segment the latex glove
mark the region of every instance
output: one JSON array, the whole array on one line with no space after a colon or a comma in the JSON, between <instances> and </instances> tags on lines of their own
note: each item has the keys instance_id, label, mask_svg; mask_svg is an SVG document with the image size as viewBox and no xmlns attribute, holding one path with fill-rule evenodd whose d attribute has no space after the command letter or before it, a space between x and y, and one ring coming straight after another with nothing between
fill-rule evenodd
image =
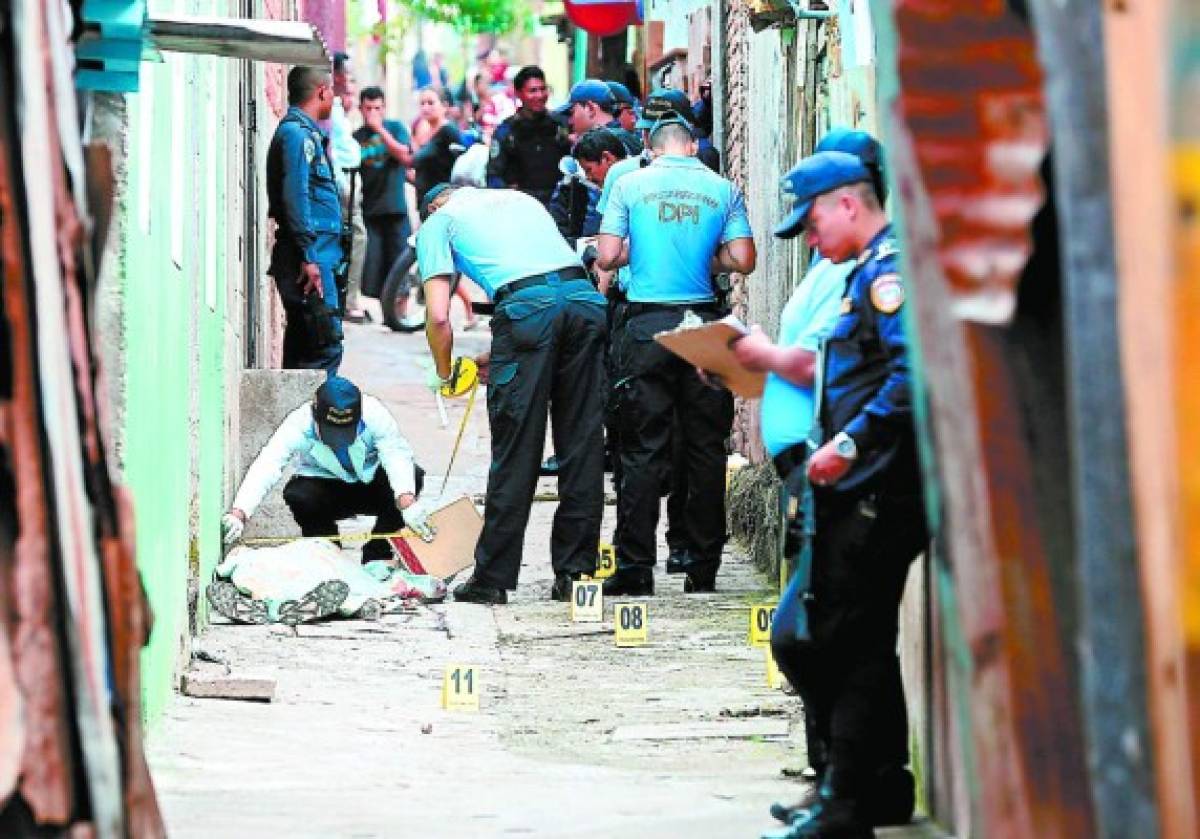
<instances>
[{"instance_id":1,"label":"latex glove","mask_svg":"<svg viewBox=\"0 0 1200 839\"><path fill-rule=\"evenodd\" d=\"M223 535L223 541L226 546L236 543L241 537L245 527L245 522L243 518L232 512L223 515L221 522Z\"/></svg>"},{"instance_id":2,"label":"latex glove","mask_svg":"<svg viewBox=\"0 0 1200 839\"><path fill-rule=\"evenodd\" d=\"M425 382L426 386L432 393L436 395L440 393L442 387L449 383L449 379L441 377L437 372L436 367L431 365L427 371Z\"/></svg>"},{"instance_id":3,"label":"latex glove","mask_svg":"<svg viewBox=\"0 0 1200 839\"><path fill-rule=\"evenodd\" d=\"M435 530L428 519L433 511L432 506L423 499L419 499L400 509L405 525L415 533L422 541L429 542L433 541L435 534Z\"/></svg>"}]
</instances>

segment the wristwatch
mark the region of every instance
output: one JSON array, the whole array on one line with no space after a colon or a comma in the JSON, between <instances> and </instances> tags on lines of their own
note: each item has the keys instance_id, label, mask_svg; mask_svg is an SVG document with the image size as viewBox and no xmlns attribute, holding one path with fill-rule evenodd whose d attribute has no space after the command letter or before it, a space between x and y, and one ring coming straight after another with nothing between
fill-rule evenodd
<instances>
[{"instance_id":1,"label":"wristwatch","mask_svg":"<svg viewBox=\"0 0 1200 839\"><path fill-rule=\"evenodd\" d=\"M857 458L858 452L856 444L852 437L843 431L837 433L832 440L836 453L841 457L847 460L853 460Z\"/></svg>"}]
</instances>

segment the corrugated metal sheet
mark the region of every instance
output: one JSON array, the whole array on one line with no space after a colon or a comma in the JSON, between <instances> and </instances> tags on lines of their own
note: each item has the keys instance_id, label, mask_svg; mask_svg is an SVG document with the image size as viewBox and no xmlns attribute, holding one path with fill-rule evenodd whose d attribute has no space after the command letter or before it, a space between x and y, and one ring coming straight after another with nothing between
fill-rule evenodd
<instances>
[{"instance_id":1,"label":"corrugated metal sheet","mask_svg":"<svg viewBox=\"0 0 1200 839\"><path fill-rule=\"evenodd\" d=\"M895 0L900 88L898 107L911 132L918 166L938 223L939 258L952 290L954 311L961 319L996 324L1008 322L1014 312L1016 283L1032 249L1028 225L1045 200L1038 169L1048 147L1048 131L1041 96L1041 72L1029 32L1001 0L983 0L970 4L939 0Z\"/></svg>"}]
</instances>

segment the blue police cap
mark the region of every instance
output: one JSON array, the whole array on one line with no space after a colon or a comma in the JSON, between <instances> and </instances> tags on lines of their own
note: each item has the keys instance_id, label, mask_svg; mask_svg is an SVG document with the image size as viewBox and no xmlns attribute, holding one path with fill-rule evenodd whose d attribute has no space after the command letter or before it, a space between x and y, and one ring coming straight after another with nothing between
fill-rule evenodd
<instances>
[{"instance_id":1,"label":"blue police cap","mask_svg":"<svg viewBox=\"0 0 1200 839\"><path fill-rule=\"evenodd\" d=\"M313 404L313 413L322 441L332 448L346 448L354 442L358 433L358 425L362 415L361 391L349 380L339 376L330 376L317 390Z\"/></svg>"},{"instance_id":2,"label":"blue police cap","mask_svg":"<svg viewBox=\"0 0 1200 839\"><path fill-rule=\"evenodd\" d=\"M630 107L635 107L637 103L627 86L621 83L612 81L604 82L608 87L616 103Z\"/></svg>"},{"instance_id":3,"label":"blue police cap","mask_svg":"<svg viewBox=\"0 0 1200 839\"><path fill-rule=\"evenodd\" d=\"M881 202L887 198L886 183L884 177L884 157L882 145L869 134L863 131L844 128L834 128L825 134L815 148L815 152L830 151L839 151L855 155L866 165L871 172L873 182Z\"/></svg>"},{"instance_id":4,"label":"blue police cap","mask_svg":"<svg viewBox=\"0 0 1200 839\"><path fill-rule=\"evenodd\" d=\"M815 199L819 196L842 186L871 180L870 172L859 158L849 153L837 151L822 151L805 158L784 176L782 183L783 190L794 197L795 203L792 211L774 230L775 237L792 238L800 232Z\"/></svg>"},{"instance_id":5,"label":"blue police cap","mask_svg":"<svg viewBox=\"0 0 1200 839\"><path fill-rule=\"evenodd\" d=\"M574 105L589 102L594 102L598 104L612 105L615 100L613 93L609 87L604 81L593 79L586 79L572 86L566 103L554 111L561 116L569 113Z\"/></svg>"},{"instance_id":6,"label":"blue police cap","mask_svg":"<svg viewBox=\"0 0 1200 839\"><path fill-rule=\"evenodd\" d=\"M659 120L672 113L676 114L688 122L692 122L694 118L691 104L683 90L669 88L660 88L653 91L647 98L646 103L635 127L639 130L651 130Z\"/></svg>"}]
</instances>

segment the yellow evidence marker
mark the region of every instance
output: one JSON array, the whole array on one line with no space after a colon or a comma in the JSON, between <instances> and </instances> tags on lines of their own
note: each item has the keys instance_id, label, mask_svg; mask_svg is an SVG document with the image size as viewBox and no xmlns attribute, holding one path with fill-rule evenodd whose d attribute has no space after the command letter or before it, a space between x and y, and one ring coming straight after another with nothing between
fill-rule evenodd
<instances>
[{"instance_id":1,"label":"yellow evidence marker","mask_svg":"<svg viewBox=\"0 0 1200 839\"><path fill-rule=\"evenodd\" d=\"M783 685L783 676L776 663L769 643L765 648L766 672L766 679L768 687L774 689L781 689Z\"/></svg>"},{"instance_id":2,"label":"yellow evidence marker","mask_svg":"<svg viewBox=\"0 0 1200 839\"><path fill-rule=\"evenodd\" d=\"M571 600L571 620L578 622L601 622L603 618L603 588L601 582L594 580L580 580L573 582Z\"/></svg>"},{"instance_id":3,"label":"yellow evidence marker","mask_svg":"<svg viewBox=\"0 0 1200 839\"><path fill-rule=\"evenodd\" d=\"M621 603L616 606L614 614L615 638L616 646L621 647L643 646L648 642L648 609L646 603Z\"/></svg>"},{"instance_id":4,"label":"yellow evidence marker","mask_svg":"<svg viewBox=\"0 0 1200 839\"><path fill-rule=\"evenodd\" d=\"M756 604L750 608L749 641L750 646L769 646L772 625L777 606L773 604Z\"/></svg>"},{"instance_id":5,"label":"yellow evidence marker","mask_svg":"<svg viewBox=\"0 0 1200 839\"><path fill-rule=\"evenodd\" d=\"M599 545L596 569L593 579L602 580L611 577L615 573L617 565L614 547L608 543L601 542Z\"/></svg>"},{"instance_id":6,"label":"yellow evidence marker","mask_svg":"<svg viewBox=\"0 0 1200 839\"><path fill-rule=\"evenodd\" d=\"M478 711L480 706L479 696L481 689L479 672L473 665L451 664L446 667L442 690L442 708L446 710L461 711Z\"/></svg>"}]
</instances>

